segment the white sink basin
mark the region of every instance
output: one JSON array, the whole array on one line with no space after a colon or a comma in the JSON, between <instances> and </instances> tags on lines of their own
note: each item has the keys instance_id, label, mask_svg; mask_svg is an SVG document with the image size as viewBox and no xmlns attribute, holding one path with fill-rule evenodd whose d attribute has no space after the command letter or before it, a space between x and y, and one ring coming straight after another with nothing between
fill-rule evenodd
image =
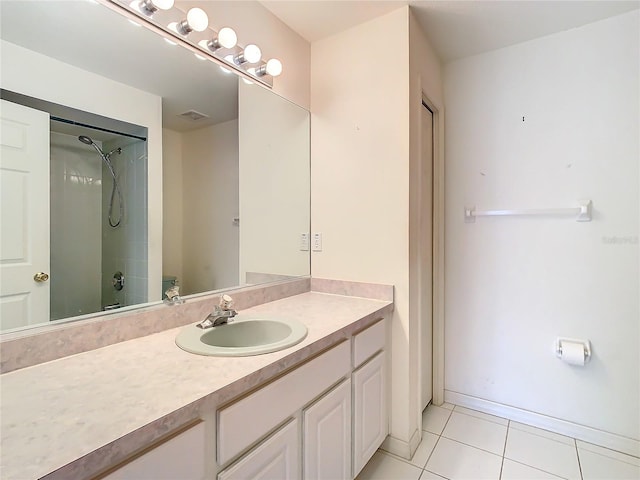
<instances>
[{"instance_id":1,"label":"white sink basin","mask_svg":"<svg viewBox=\"0 0 640 480\"><path fill-rule=\"evenodd\" d=\"M291 320L253 319L242 320L238 319L230 323L206 329L197 328L195 324L182 329L176 338L176 344L184 350L194 354L214 356L250 356L278 351L294 345L302 341L307 336L307 328L299 322Z\"/></svg>"}]
</instances>

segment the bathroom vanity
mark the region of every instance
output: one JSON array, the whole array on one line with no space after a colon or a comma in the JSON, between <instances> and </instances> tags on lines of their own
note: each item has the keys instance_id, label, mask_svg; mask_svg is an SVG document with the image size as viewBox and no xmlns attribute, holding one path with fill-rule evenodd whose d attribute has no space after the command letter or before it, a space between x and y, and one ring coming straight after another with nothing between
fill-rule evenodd
<instances>
[{"instance_id":1,"label":"bathroom vanity","mask_svg":"<svg viewBox=\"0 0 640 480\"><path fill-rule=\"evenodd\" d=\"M299 320L308 327L308 335L301 343L280 351L251 357L207 357L184 352L174 344L179 327L8 373L2 376L2 477L8 479L40 478L173 479L193 479L302 478L353 479L379 447L388 433L387 392L387 322L393 307L392 299L380 300L311 291L241 310L237 318L278 318Z\"/></svg>"}]
</instances>

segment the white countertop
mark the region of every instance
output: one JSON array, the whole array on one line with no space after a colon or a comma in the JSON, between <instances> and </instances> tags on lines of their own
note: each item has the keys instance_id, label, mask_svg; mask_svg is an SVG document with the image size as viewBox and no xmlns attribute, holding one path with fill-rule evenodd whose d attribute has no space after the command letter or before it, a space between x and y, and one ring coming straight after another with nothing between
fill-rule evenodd
<instances>
[{"instance_id":1,"label":"white countertop","mask_svg":"<svg viewBox=\"0 0 640 480\"><path fill-rule=\"evenodd\" d=\"M122 445L118 446L118 440L129 435L129 447L142 439L132 438L132 433L150 425L158 431L167 428L166 418L187 406L214 394L216 403L226 401L317 353L390 311L392 302L310 292L257 306L240 312L237 319L253 317L295 319L308 326L308 335L301 343L279 352L249 357L208 357L187 353L176 346L174 340L180 328L166 331L4 374L0 378L0 429L1 433L0 476L4 479L26 479L39 478L71 463L92 462L95 469L95 450L105 464L123 456ZM85 471L81 466L74 471Z\"/></svg>"}]
</instances>

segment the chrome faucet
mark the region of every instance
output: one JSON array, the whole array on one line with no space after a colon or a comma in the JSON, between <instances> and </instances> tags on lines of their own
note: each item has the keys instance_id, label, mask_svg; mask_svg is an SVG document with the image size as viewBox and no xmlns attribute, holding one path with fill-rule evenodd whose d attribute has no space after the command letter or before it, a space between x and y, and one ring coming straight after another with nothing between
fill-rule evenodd
<instances>
[{"instance_id":1,"label":"chrome faucet","mask_svg":"<svg viewBox=\"0 0 640 480\"><path fill-rule=\"evenodd\" d=\"M179 292L179 285L174 285L165 291L165 296L164 303L171 305L182 304L186 301L180 297Z\"/></svg>"},{"instance_id":2,"label":"chrome faucet","mask_svg":"<svg viewBox=\"0 0 640 480\"><path fill-rule=\"evenodd\" d=\"M204 329L226 324L231 321L237 315L237 311L232 308L233 304L233 300L229 295L223 294L220 299L219 305L215 307L214 311L209 314L204 320L196 325L199 328Z\"/></svg>"}]
</instances>

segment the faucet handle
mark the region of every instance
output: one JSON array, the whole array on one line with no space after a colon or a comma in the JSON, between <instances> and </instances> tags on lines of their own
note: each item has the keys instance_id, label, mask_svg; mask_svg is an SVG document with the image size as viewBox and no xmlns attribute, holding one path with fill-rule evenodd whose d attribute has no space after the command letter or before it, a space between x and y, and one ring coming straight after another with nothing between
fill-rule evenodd
<instances>
[{"instance_id":1,"label":"faucet handle","mask_svg":"<svg viewBox=\"0 0 640 480\"><path fill-rule=\"evenodd\" d=\"M219 303L219 307L223 310L230 310L234 307L234 302L231 296L226 294L222 294L220 298Z\"/></svg>"}]
</instances>

